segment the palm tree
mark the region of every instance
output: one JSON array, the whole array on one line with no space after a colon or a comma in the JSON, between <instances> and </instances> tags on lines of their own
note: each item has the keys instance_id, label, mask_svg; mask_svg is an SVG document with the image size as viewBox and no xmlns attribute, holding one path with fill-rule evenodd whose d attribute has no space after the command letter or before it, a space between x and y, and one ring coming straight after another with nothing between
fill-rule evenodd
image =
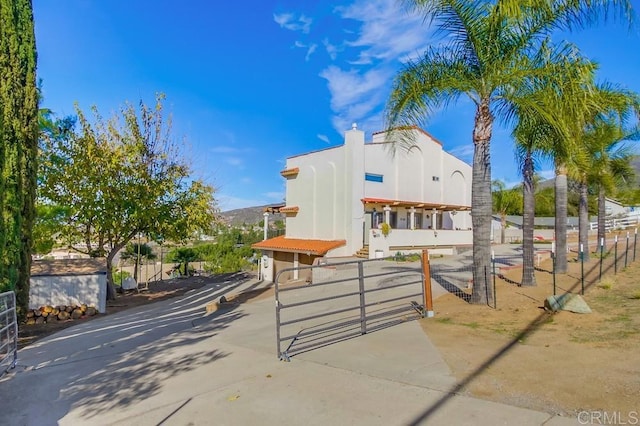
<instances>
[{"instance_id":1,"label":"palm tree","mask_svg":"<svg viewBox=\"0 0 640 426\"><path fill-rule=\"evenodd\" d=\"M535 164L534 157L541 147L542 142L548 138L549 126L536 114L535 109L526 108L517 112L518 122L513 132L513 136L516 142L516 153L523 179L522 189L523 211L523 233L522 244L523 250L523 271L520 286L536 286L534 260L534 224L536 204L536 195L535 191L536 181L539 177L535 173Z\"/></svg>"},{"instance_id":2,"label":"palm tree","mask_svg":"<svg viewBox=\"0 0 640 426\"><path fill-rule=\"evenodd\" d=\"M522 201L521 193L515 189L507 189L505 183L500 180L493 180L492 186L493 211L501 216L501 244L505 243L506 216L518 208Z\"/></svg>"},{"instance_id":3,"label":"palm tree","mask_svg":"<svg viewBox=\"0 0 640 426\"><path fill-rule=\"evenodd\" d=\"M189 276L189 263L199 260L199 254L193 248L187 247L182 247L172 251L169 255L169 259L170 261L178 263L178 271L180 266L184 264L184 276Z\"/></svg>"},{"instance_id":4,"label":"palm tree","mask_svg":"<svg viewBox=\"0 0 640 426\"><path fill-rule=\"evenodd\" d=\"M616 187L628 186L633 180L635 173L631 162L634 156L634 152L626 142L640 140L640 127L629 128L625 125L628 118L626 114L620 117L610 114L600 114L585 133L585 145L591 152L590 181L597 187L598 201L597 239L598 244L606 245L605 208L605 198L607 194L613 192Z\"/></svg>"},{"instance_id":5,"label":"palm tree","mask_svg":"<svg viewBox=\"0 0 640 426\"><path fill-rule=\"evenodd\" d=\"M435 110L465 96L473 102L476 108L473 135L474 150L472 179L473 279L472 303L491 303L493 299L492 291L486 280L490 259L491 187L490 145L495 117L504 118L515 90L530 83L534 79L545 76L551 78L560 70L549 64L555 61L541 61L533 54L554 30L592 22L600 10L615 6L627 11L631 9L630 1L589 1L570 0L564 1L532 0L525 2L516 0L490 1L444 0L407 0L409 4L422 13L437 27L437 31L447 37L441 46L427 50L422 58L408 63L395 79L387 108L387 127L398 131L387 133L389 139L399 138L400 145L406 147L412 145L411 132L405 131L421 123Z\"/></svg>"},{"instance_id":6,"label":"palm tree","mask_svg":"<svg viewBox=\"0 0 640 426\"><path fill-rule=\"evenodd\" d=\"M638 105L638 99L637 95L629 91L617 88L609 84L598 85L589 84L584 86L585 98L591 99L583 110L578 110L580 116L573 118L574 122L583 123L583 128L576 127L575 139L582 141L582 151L587 155L574 155L573 159L577 165L575 177L579 188L579 242L582 259L588 262L590 253L588 236L589 226L588 201L588 192L589 184L598 178L601 172L605 170L610 165L619 165L625 167L617 161L611 164L607 164L607 159L603 153L602 141L595 137L598 133L598 128L603 129L601 124L597 124L602 118L607 117L615 123L622 123ZM627 169L630 169L629 158L627 158ZM603 239L603 234L598 236Z\"/></svg>"}]
</instances>

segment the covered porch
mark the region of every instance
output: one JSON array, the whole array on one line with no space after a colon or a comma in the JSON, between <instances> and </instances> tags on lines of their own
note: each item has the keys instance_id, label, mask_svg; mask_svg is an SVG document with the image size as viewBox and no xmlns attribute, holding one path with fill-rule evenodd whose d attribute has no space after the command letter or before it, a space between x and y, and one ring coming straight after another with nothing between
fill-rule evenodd
<instances>
[{"instance_id":1,"label":"covered porch","mask_svg":"<svg viewBox=\"0 0 640 426\"><path fill-rule=\"evenodd\" d=\"M376 198L362 198L364 210L363 239L362 243L363 249L358 253L363 257L373 258L377 256L389 256L398 252L406 253L421 250L425 248L449 248L462 245L470 245L472 241L470 206L455 205L440 203L430 203L418 201L407 201Z\"/></svg>"}]
</instances>

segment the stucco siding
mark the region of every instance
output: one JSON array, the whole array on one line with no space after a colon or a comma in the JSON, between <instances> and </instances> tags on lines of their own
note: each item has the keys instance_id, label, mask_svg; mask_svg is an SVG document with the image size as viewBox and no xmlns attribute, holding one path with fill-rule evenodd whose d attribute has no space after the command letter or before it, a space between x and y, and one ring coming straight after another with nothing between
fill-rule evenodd
<instances>
[{"instance_id":1,"label":"stucco siding","mask_svg":"<svg viewBox=\"0 0 640 426\"><path fill-rule=\"evenodd\" d=\"M85 304L89 306L94 306L98 311L102 313L106 312L106 274L100 273L98 274L82 275L37 276L31 277L30 286L29 309L36 309L42 306L78 305Z\"/></svg>"}]
</instances>

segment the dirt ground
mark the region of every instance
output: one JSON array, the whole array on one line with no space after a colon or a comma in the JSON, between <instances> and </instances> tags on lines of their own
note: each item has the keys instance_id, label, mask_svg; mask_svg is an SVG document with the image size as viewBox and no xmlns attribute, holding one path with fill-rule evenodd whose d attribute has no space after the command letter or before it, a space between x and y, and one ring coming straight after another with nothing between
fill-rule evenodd
<instances>
[{"instance_id":1,"label":"dirt ground","mask_svg":"<svg viewBox=\"0 0 640 426\"><path fill-rule=\"evenodd\" d=\"M506 280L496 279L497 309L469 304L450 293L434 300L435 318L421 320L423 329L439 350L459 381L459 392L482 398L557 414L577 416L581 411L618 413L621 419L634 420L640 412L640 277L640 252L639 259L624 269L624 255L618 260L618 272L614 275L613 256L604 259L603 278L599 281L599 257L585 264L585 300L592 310L592 314L578 314L564 311L553 313L545 311L543 307L545 298L553 294L552 265L551 260L541 263L536 277L537 287L518 287L522 271L518 267L504 273ZM557 294L581 292L581 266L574 253L570 258L569 272L556 278Z\"/></svg>"},{"instance_id":2,"label":"dirt ground","mask_svg":"<svg viewBox=\"0 0 640 426\"><path fill-rule=\"evenodd\" d=\"M171 279L149 283L148 290L136 291L128 291L124 294L118 293L115 300L107 302L107 313L75 320L59 321L46 324L31 325L19 324L18 341L19 349L58 331L77 324L81 321L87 321L107 315L116 313L121 311L175 297L180 296L191 290L200 288L211 283L221 282L233 278L236 274L223 274L212 276L196 276Z\"/></svg>"}]
</instances>

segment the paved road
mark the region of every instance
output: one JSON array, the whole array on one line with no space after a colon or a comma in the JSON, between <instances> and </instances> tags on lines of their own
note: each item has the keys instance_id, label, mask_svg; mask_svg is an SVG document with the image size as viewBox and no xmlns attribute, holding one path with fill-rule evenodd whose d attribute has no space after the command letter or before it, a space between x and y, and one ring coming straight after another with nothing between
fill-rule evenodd
<instances>
[{"instance_id":1,"label":"paved road","mask_svg":"<svg viewBox=\"0 0 640 426\"><path fill-rule=\"evenodd\" d=\"M279 362L276 355L273 299L259 300L205 316L204 305L219 296L262 284L249 281L221 283L205 287L178 298L100 318L62 331L20 351L18 367L0 380L0 424L15 425L249 425L320 425L335 424L368 425L442 424L453 425L554 425L577 424L576 420L449 393L457 383L436 349L424 334L418 322L413 321L295 356L291 362Z\"/></svg>"}]
</instances>

